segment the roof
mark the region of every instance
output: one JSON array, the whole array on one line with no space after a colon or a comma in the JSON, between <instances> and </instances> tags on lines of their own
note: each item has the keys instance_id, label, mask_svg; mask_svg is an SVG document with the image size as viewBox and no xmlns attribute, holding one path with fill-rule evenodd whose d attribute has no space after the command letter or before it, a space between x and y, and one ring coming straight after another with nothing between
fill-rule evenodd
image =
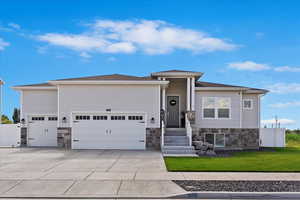
<instances>
[{"instance_id":1,"label":"roof","mask_svg":"<svg viewBox=\"0 0 300 200\"><path fill-rule=\"evenodd\" d=\"M195 77L197 81L203 74L202 72L189 71L181 70L166 70L168 71L163 71L151 73L151 76L156 77L165 77L169 78L190 77Z\"/></svg>"},{"instance_id":2,"label":"roof","mask_svg":"<svg viewBox=\"0 0 300 200\"><path fill-rule=\"evenodd\" d=\"M198 87L228 87L243 88L250 90L256 90L266 93L270 91L263 89L253 88L241 86L233 85L225 84L215 83L209 82L197 81L195 86Z\"/></svg>"},{"instance_id":3,"label":"roof","mask_svg":"<svg viewBox=\"0 0 300 200\"><path fill-rule=\"evenodd\" d=\"M134 76L119 74L113 74L109 75L105 75L93 76L83 77L75 78L59 79L54 81L95 81L116 80L129 80L134 81L143 80L141 81L150 80L155 80L150 77L142 77Z\"/></svg>"},{"instance_id":4,"label":"roof","mask_svg":"<svg viewBox=\"0 0 300 200\"><path fill-rule=\"evenodd\" d=\"M196 87L243 87L241 86L231 85L225 84L213 83L209 82L197 81L196 83Z\"/></svg>"},{"instance_id":5,"label":"roof","mask_svg":"<svg viewBox=\"0 0 300 200\"><path fill-rule=\"evenodd\" d=\"M154 72L157 73L166 73L171 72L171 73L175 72L186 73L199 73L195 71L191 71L179 70L166 70L168 71L164 71Z\"/></svg>"},{"instance_id":6,"label":"roof","mask_svg":"<svg viewBox=\"0 0 300 200\"><path fill-rule=\"evenodd\" d=\"M33 84L23 85L19 85L13 87L50 87L54 86L48 83L39 83L37 84Z\"/></svg>"}]
</instances>

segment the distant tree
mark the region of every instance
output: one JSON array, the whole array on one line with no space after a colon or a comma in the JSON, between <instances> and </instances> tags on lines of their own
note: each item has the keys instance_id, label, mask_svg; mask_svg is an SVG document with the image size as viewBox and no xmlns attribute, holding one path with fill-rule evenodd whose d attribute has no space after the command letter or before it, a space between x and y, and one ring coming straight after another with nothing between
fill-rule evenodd
<instances>
[{"instance_id":1,"label":"distant tree","mask_svg":"<svg viewBox=\"0 0 300 200\"><path fill-rule=\"evenodd\" d=\"M6 115L2 115L2 116L1 120L2 118L2 123L5 124L12 124L12 122Z\"/></svg>"},{"instance_id":2,"label":"distant tree","mask_svg":"<svg viewBox=\"0 0 300 200\"><path fill-rule=\"evenodd\" d=\"M286 129L286 134L291 134L292 132L292 130L288 129Z\"/></svg>"},{"instance_id":3,"label":"distant tree","mask_svg":"<svg viewBox=\"0 0 300 200\"><path fill-rule=\"evenodd\" d=\"M13 119L14 124L20 123L20 109L16 108L14 108L12 119Z\"/></svg>"}]
</instances>

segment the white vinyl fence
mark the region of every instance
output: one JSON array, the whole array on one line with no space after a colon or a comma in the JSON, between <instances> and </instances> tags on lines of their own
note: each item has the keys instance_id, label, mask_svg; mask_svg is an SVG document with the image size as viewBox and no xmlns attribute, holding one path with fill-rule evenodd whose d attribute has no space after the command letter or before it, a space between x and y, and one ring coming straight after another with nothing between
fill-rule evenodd
<instances>
[{"instance_id":1,"label":"white vinyl fence","mask_svg":"<svg viewBox=\"0 0 300 200\"><path fill-rule=\"evenodd\" d=\"M19 147L21 142L21 134L20 125L16 124L0 124L0 147Z\"/></svg>"},{"instance_id":2,"label":"white vinyl fence","mask_svg":"<svg viewBox=\"0 0 300 200\"><path fill-rule=\"evenodd\" d=\"M260 131L260 146L263 147L285 147L285 129L283 128L261 128Z\"/></svg>"}]
</instances>

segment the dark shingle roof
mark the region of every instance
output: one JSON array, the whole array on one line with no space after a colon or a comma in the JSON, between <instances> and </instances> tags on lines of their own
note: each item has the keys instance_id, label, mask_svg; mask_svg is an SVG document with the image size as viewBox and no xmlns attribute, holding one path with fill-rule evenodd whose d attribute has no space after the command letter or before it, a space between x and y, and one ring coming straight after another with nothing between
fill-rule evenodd
<instances>
[{"instance_id":1,"label":"dark shingle roof","mask_svg":"<svg viewBox=\"0 0 300 200\"><path fill-rule=\"evenodd\" d=\"M196 83L196 87L241 87L243 86L230 85L226 84L214 83L209 82L197 81Z\"/></svg>"},{"instance_id":2,"label":"dark shingle roof","mask_svg":"<svg viewBox=\"0 0 300 200\"><path fill-rule=\"evenodd\" d=\"M39 83L37 84L33 84L23 85L18 85L13 87L47 87L54 86L48 83Z\"/></svg>"},{"instance_id":3,"label":"dark shingle roof","mask_svg":"<svg viewBox=\"0 0 300 200\"><path fill-rule=\"evenodd\" d=\"M231 87L244 88L254 90L259 90L264 92L268 92L268 90L255 88L246 87L242 86L232 85L226 84L214 83L208 82L198 81L194 84L197 84L194 86L199 87Z\"/></svg>"},{"instance_id":4,"label":"dark shingle roof","mask_svg":"<svg viewBox=\"0 0 300 200\"><path fill-rule=\"evenodd\" d=\"M161 73L174 72L182 72L185 73L183 72L192 73L197 73L199 72L192 71L178 70L167 70L165 71L154 72L157 73Z\"/></svg>"},{"instance_id":5,"label":"dark shingle roof","mask_svg":"<svg viewBox=\"0 0 300 200\"><path fill-rule=\"evenodd\" d=\"M93 76L83 77L75 78L59 79L54 81L86 81L91 80L91 81L111 80L154 80L150 77L142 77L134 76L119 74L113 74L109 75L105 75Z\"/></svg>"}]
</instances>

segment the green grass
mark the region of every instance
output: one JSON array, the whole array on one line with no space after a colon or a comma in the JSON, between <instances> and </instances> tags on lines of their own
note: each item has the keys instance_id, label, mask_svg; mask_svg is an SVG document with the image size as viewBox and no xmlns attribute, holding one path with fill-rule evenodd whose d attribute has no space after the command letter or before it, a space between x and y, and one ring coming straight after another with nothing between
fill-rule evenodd
<instances>
[{"instance_id":1,"label":"green grass","mask_svg":"<svg viewBox=\"0 0 300 200\"><path fill-rule=\"evenodd\" d=\"M243 152L234 153L232 157L166 157L165 161L168 171L219 171L226 172L224 171L239 172L300 172L300 135L292 135L288 134L286 139L287 139L287 148L273 148L272 151Z\"/></svg>"},{"instance_id":2,"label":"green grass","mask_svg":"<svg viewBox=\"0 0 300 200\"><path fill-rule=\"evenodd\" d=\"M300 134L287 134L286 137L287 146L290 147L300 147Z\"/></svg>"}]
</instances>

